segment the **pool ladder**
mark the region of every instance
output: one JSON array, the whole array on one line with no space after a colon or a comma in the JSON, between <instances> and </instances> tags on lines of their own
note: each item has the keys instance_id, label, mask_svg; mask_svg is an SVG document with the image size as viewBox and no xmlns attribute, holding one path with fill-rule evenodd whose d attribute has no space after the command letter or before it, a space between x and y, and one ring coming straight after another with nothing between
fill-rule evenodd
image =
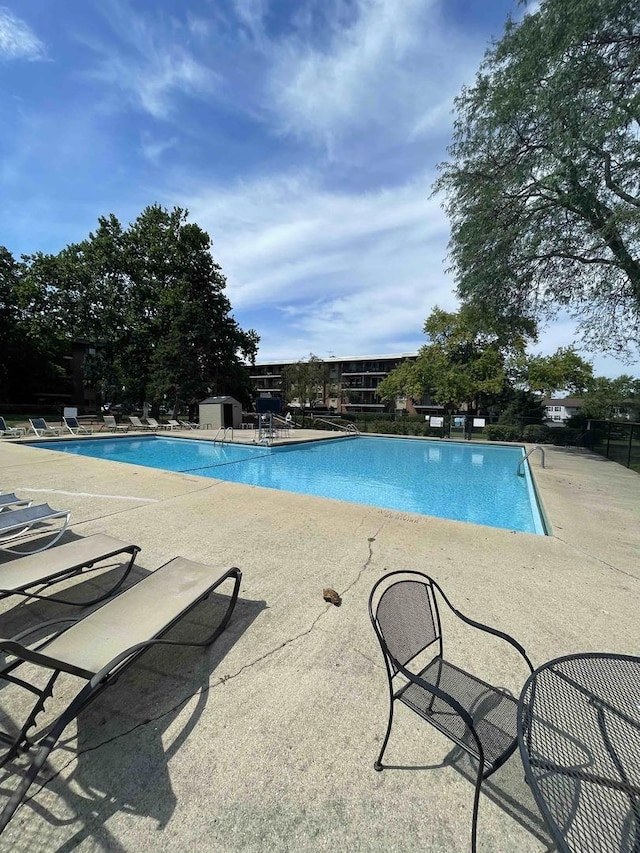
<instances>
[{"instance_id":1,"label":"pool ladder","mask_svg":"<svg viewBox=\"0 0 640 853\"><path fill-rule=\"evenodd\" d=\"M219 440L221 444L224 444L225 440L227 440L227 433L230 432L230 440L233 441L233 427L227 427L225 428L220 428L216 434L213 441L214 445ZM221 439L218 438L222 432Z\"/></svg>"},{"instance_id":2,"label":"pool ladder","mask_svg":"<svg viewBox=\"0 0 640 853\"><path fill-rule=\"evenodd\" d=\"M517 471L517 476L524 476L524 472L521 467L524 463L534 451L540 451L541 455L541 461L543 470L545 467L545 456L544 449L540 446L535 446L521 459L519 461Z\"/></svg>"}]
</instances>

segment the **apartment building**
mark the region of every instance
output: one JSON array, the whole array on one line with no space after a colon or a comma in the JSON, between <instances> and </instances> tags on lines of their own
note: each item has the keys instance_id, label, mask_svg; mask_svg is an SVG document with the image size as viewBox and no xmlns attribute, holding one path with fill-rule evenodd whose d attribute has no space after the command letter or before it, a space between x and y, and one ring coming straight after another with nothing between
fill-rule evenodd
<instances>
[{"instance_id":1,"label":"apartment building","mask_svg":"<svg viewBox=\"0 0 640 853\"><path fill-rule=\"evenodd\" d=\"M547 420L551 422L551 425L564 425L569 418L578 413L583 403L582 398L548 398L544 400Z\"/></svg>"},{"instance_id":2,"label":"apartment building","mask_svg":"<svg viewBox=\"0 0 640 853\"><path fill-rule=\"evenodd\" d=\"M379 399L377 389L381 381L404 361L417 359L417 352L408 353L362 356L330 357L323 360L327 372L323 389L316 406L334 410L338 413L357 412L378 412L394 408ZM249 369L256 397L282 396L283 371L297 362L258 362ZM435 405L429 397L418 401L399 397L395 402L395 410L405 410L413 413L438 414L443 407Z\"/></svg>"}]
</instances>

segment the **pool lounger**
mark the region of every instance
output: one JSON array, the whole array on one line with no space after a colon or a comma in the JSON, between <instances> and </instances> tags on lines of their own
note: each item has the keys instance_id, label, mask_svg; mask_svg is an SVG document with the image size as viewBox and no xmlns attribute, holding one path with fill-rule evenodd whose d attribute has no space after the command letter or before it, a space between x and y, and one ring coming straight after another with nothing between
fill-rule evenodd
<instances>
[{"instance_id":1,"label":"pool lounger","mask_svg":"<svg viewBox=\"0 0 640 853\"><path fill-rule=\"evenodd\" d=\"M22 645L24 638L39 628L32 628L11 639L0 640L0 651L11 656L11 662L0 669L0 679L23 687L38 697L17 735L2 734L2 739L11 745L0 763L3 767L19 754L38 747L29 764L20 771L21 779L0 816L0 833L6 827L66 727L103 689L107 687L146 650L158 644L181 646L206 646L213 642L225 628L236 604L242 573L234 566L218 577L212 567L176 557L119 595L87 615L57 622L71 625L38 645L36 649ZM173 641L160 639L166 632L229 578L234 578L234 586L221 623L202 641ZM68 673L86 682L62 713L50 724L28 736L53 689L59 673ZM12 673L24 663L28 663L28 672L33 666L53 672L42 689Z\"/></svg>"},{"instance_id":2,"label":"pool lounger","mask_svg":"<svg viewBox=\"0 0 640 853\"><path fill-rule=\"evenodd\" d=\"M12 509L19 506L27 507L31 505L32 501L29 499L23 499L19 498L13 493L8 493L6 494L0 494L0 511L7 509Z\"/></svg>"},{"instance_id":3,"label":"pool lounger","mask_svg":"<svg viewBox=\"0 0 640 853\"><path fill-rule=\"evenodd\" d=\"M19 554L38 553L50 547L58 541L64 533L68 525L70 517L70 511L66 510L61 511L52 509L48 504L40 504L36 505L0 512L0 548L13 553ZM39 539L34 543L28 542L20 543L25 546L24 550L11 547L5 543L31 532L46 535L55 534L53 539L39 548L29 548L31 544L39 544ZM37 525L59 520L63 520L62 527L58 530L39 530L35 529Z\"/></svg>"},{"instance_id":4,"label":"pool lounger","mask_svg":"<svg viewBox=\"0 0 640 853\"><path fill-rule=\"evenodd\" d=\"M105 534L96 534L58 546L45 553L38 553L27 555L0 566L0 600L15 595L21 595L28 599L37 598L69 604L75 604L85 607L99 602L113 595L122 584L133 567L136 557L140 550L138 546L117 539ZM58 595L52 596L28 591L36 587L47 587L81 575L86 576L89 572L104 568L103 563L111 558L128 553L129 558L123 572L109 591L92 600L79 602Z\"/></svg>"}]
</instances>

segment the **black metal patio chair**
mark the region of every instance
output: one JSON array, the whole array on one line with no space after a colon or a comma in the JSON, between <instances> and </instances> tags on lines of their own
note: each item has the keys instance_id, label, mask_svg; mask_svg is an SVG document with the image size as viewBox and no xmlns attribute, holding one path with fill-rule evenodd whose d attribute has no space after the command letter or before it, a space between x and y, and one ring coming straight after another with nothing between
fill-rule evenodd
<instances>
[{"instance_id":1,"label":"black metal patio chair","mask_svg":"<svg viewBox=\"0 0 640 853\"><path fill-rule=\"evenodd\" d=\"M417 571L397 571L385 575L376 582L369 597L369 614L383 653L388 678L390 707L387 729L379 755L373 767L379 771L384 769L382 762L392 727L394 703L397 699L418 714L478 761L473 808L471 850L475 853L479 797L482 781L496 771L513 753L517 746L517 699L449 662L443 658L443 640L438 602L438 595L455 615L468 625L504 640L520 653L531 673L533 668L525 651L519 643L507 634L469 619L453 606L435 580ZM433 658L424 663L430 649L434 650ZM412 663L413 671L407 668Z\"/></svg>"}]
</instances>

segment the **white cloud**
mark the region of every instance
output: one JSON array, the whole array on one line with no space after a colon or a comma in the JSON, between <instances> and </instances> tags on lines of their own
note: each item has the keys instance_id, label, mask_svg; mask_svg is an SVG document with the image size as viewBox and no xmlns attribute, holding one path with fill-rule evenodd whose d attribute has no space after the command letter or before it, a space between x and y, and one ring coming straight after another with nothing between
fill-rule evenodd
<instances>
[{"instance_id":1,"label":"white cloud","mask_svg":"<svg viewBox=\"0 0 640 853\"><path fill-rule=\"evenodd\" d=\"M347 135L367 131L372 134L370 141L375 144L377 134L395 140L426 131L442 130L450 126L449 111L453 97L476 64L481 54L481 45L471 43L443 23L436 0L415 0L409 3L399 3L395 0L359 0L355 5L359 13L347 27L339 17L333 27L328 21L329 35L320 43L314 43L305 31L276 46L268 88L269 100L276 113L276 119L282 131L323 144L336 157L336 145Z\"/></svg>"},{"instance_id":2,"label":"white cloud","mask_svg":"<svg viewBox=\"0 0 640 853\"><path fill-rule=\"evenodd\" d=\"M194 18L187 18L185 25L174 19L165 22L159 14L156 18L137 16L126 3L113 2L105 5L102 11L119 40L117 45L87 40L88 45L103 56L92 76L127 94L131 103L156 118L166 119L172 112L176 95L203 97L213 92L220 79L206 64L200 61L189 46L189 36L194 34L194 26L201 38L203 30L203 20L194 25Z\"/></svg>"},{"instance_id":3,"label":"white cloud","mask_svg":"<svg viewBox=\"0 0 640 853\"><path fill-rule=\"evenodd\" d=\"M158 139L145 135L142 140L141 145L141 149L144 157L156 166L160 165L164 154L169 151L176 148L179 144L179 139L175 136L168 139Z\"/></svg>"},{"instance_id":4,"label":"white cloud","mask_svg":"<svg viewBox=\"0 0 640 853\"><path fill-rule=\"evenodd\" d=\"M217 187L179 201L190 210L192 218L213 236L213 254L227 278L229 296L236 312L268 312L269 322L258 331L262 335L261 358L300 356L310 352L387 350L392 340L394 350L414 349L423 342L422 323L434 304L454 308L451 282L443 272L442 255L448 232L447 222L437 203L428 199L430 176L426 175L396 188L352 195L318 188L310 177L300 178L286 176L242 184L227 190ZM282 337L282 326L286 326L286 339Z\"/></svg>"},{"instance_id":5,"label":"white cloud","mask_svg":"<svg viewBox=\"0 0 640 853\"><path fill-rule=\"evenodd\" d=\"M45 46L24 21L14 16L10 10L4 7L0 7L0 59L16 59L39 60L45 58Z\"/></svg>"}]
</instances>

